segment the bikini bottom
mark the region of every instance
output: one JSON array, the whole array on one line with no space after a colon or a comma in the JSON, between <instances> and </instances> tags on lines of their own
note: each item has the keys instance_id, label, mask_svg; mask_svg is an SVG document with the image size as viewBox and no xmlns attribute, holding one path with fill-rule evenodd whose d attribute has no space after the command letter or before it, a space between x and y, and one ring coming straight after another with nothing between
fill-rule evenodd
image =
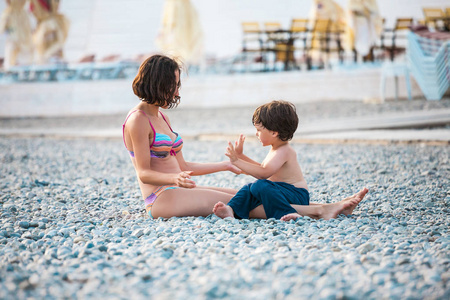
<instances>
[{"instance_id":1,"label":"bikini bottom","mask_svg":"<svg viewBox=\"0 0 450 300\"><path fill-rule=\"evenodd\" d=\"M164 185L166 186L161 186L159 187L150 195L144 200L145 206L146 211L149 216L149 217L153 219L151 212L152 207L158 196L163 192L167 190L179 188L178 186L172 185Z\"/></svg>"}]
</instances>

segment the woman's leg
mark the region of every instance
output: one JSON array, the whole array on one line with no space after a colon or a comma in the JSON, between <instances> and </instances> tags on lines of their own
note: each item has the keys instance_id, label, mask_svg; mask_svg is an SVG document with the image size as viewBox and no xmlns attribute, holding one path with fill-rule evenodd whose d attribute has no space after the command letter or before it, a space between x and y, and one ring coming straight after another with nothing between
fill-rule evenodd
<instances>
[{"instance_id":1,"label":"woman's leg","mask_svg":"<svg viewBox=\"0 0 450 300\"><path fill-rule=\"evenodd\" d=\"M151 213L154 218L162 217L164 218L190 216L206 216L210 215L215 204L219 201L227 204L234 195L227 193L211 189L198 187L191 189L180 188L167 190L159 195L152 207Z\"/></svg>"},{"instance_id":2,"label":"woman's leg","mask_svg":"<svg viewBox=\"0 0 450 300\"><path fill-rule=\"evenodd\" d=\"M234 195L238 192L238 189L234 189L221 187L217 187L203 186L199 186L196 188L212 190L221 192Z\"/></svg>"},{"instance_id":3,"label":"woman's leg","mask_svg":"<svg viewBox=\"0 0 450 300\"><path fill-rule=\"evenodd\" d=\"M249 218L261 219L265 219L267 218L263 207L264 206L260 205L259 206L252 210L249 214ZM207 189L208 189L222 192L230 194L233 196L239 191L236 189L227 188L219 187L207 187L201 186L198 188Z\"/></svg>"}]
</instances>

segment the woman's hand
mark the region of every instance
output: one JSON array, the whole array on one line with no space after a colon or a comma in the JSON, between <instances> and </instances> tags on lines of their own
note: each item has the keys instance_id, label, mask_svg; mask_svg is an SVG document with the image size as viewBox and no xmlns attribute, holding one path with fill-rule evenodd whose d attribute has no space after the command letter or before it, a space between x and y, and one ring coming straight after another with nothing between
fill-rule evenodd
<instances>
[{"instance_id":1,"label":"woman's hand","mask_svg":"<svg viewBox=\"0 0 450 300\"><path fill-rule=\"evenodd\" d=\"M229 157L231 163L232 163L238 160L238 155L235 148L231 142L228 142L228 146L225 154L228 158Z\"/></svg>"},{"instance_id":2,"label":"woman's hand","mask_svg":"<svg viewBox=\"0 0 450 300\"><path fill-rule=\"evenodd\" d=\"M227 170L234 173L234 174L239 175L243 173L242 170L235 166L230 162L227 162Z\"/></svg>"},{"instance_id":3,"label":"woman's hand","mask_svg":"<svg viewBox=\"0 0 450 300\"><path fill-rule=\"evenodd\" d=\"M192 188L196 187L196 183L192 180L190 180L192 172L194 171L184 171L176 175L175 182L175 184L180 187L187 188Z\"/></svg>"},{"instance_id":4,"label":"woman's hand","mask_svg":"<svg viewBox=\"0 0 450 300\"><path fill-rule=\"evenodd\" d=\"M243 147L245 139L245 136L242 134L240 134L239 138L236 142L235 140L235 150L238 156L242 155L243 153Z\"/></svg>"}]
</instances>

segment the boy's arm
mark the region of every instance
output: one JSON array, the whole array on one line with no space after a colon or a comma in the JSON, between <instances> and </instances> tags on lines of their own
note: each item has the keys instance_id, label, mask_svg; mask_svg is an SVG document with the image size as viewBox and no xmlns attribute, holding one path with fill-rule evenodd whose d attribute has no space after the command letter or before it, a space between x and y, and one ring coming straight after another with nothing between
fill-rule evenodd
<instances>
[{"instance_id":1,"label":"boy's arm","mask_svg":"<svg viewBox=\"0 0 450 300\"><path fill-rule=\"evenodd\" d=\"M287 160L287 152L283 149L279 149L272 154L270 158L265 160L263 164L255 164L251 163L239 158L232 143L229 143L227 150L226 156L230 158L231 163L240 169L247 174L252 176L258 179L266 179L270 177L276 173L284 164Z\"/></svg>"},{"instance_id":2,"label":"boy's arm","mask_svg":"<svg viewBox=\"0 0 450 300\"><path fill-rule=\"evenodd\" d=\"M244 161L257 165L260 165L260 163L253 160L244 154L243 153L243 147L245 139L245 136L242 134L240 134L239 138L236 142L235 140L235 146L234 148L237 154L238 158L243 160Z\"/></svg>"}]
</instances>

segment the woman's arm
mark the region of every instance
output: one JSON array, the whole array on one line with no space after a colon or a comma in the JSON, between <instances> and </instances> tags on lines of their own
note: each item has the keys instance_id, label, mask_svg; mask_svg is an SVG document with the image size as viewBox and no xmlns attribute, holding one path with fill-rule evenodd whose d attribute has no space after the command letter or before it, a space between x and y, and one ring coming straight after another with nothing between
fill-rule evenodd
<instances>
[{"instance_id":1,"label":"woman's arm","mask_svg":"<svg viewBox=\"0 0 450 300\"><path fill-rule=\"evenodd\" d=\"M130 135L136 162L136 171L139 178L143 183L157 186L162 185L170 185L174 184L186 188L192 188L196 186L194 181L190 180L190 172L172 173L164 173L155 171L151 169L151 160L149 138L152 139L154 134L150 126L146 117L140 114L136 114L128 119L127 126Z\"/></svg>"},{"instance_id":2,"label":"woman's arm","mask_svg":"<svg viewBox=\"0 0 450 300\"><path fill-rule=\"evenodd\" d=\"M196 176L209 174L222 171L230 171L236 174L241 174L241 170L234 166L230 161L226 161L214 163L205 163L187 162L185 161L181 151L177 153L176 157L182 171L192 171L191 175Z\"/></svg>"},{"instance_id":3,"label":"woman's arm","mask_svg":"<svg viewBox=\"0 0 450 300\"><path fill-rule=\"evenodd\" d=\"M230 171L236 174L240 174L243 172L236 167L228 161L219 162L215 163L203 163L187 162L185 161L181 151L176 154L177 160L182 171L191 171L191 175L196 176L209 174L218 172L223 171ZM171 126L169 117L163 114L170 127Z\"/></svg>"}]
</instances>

